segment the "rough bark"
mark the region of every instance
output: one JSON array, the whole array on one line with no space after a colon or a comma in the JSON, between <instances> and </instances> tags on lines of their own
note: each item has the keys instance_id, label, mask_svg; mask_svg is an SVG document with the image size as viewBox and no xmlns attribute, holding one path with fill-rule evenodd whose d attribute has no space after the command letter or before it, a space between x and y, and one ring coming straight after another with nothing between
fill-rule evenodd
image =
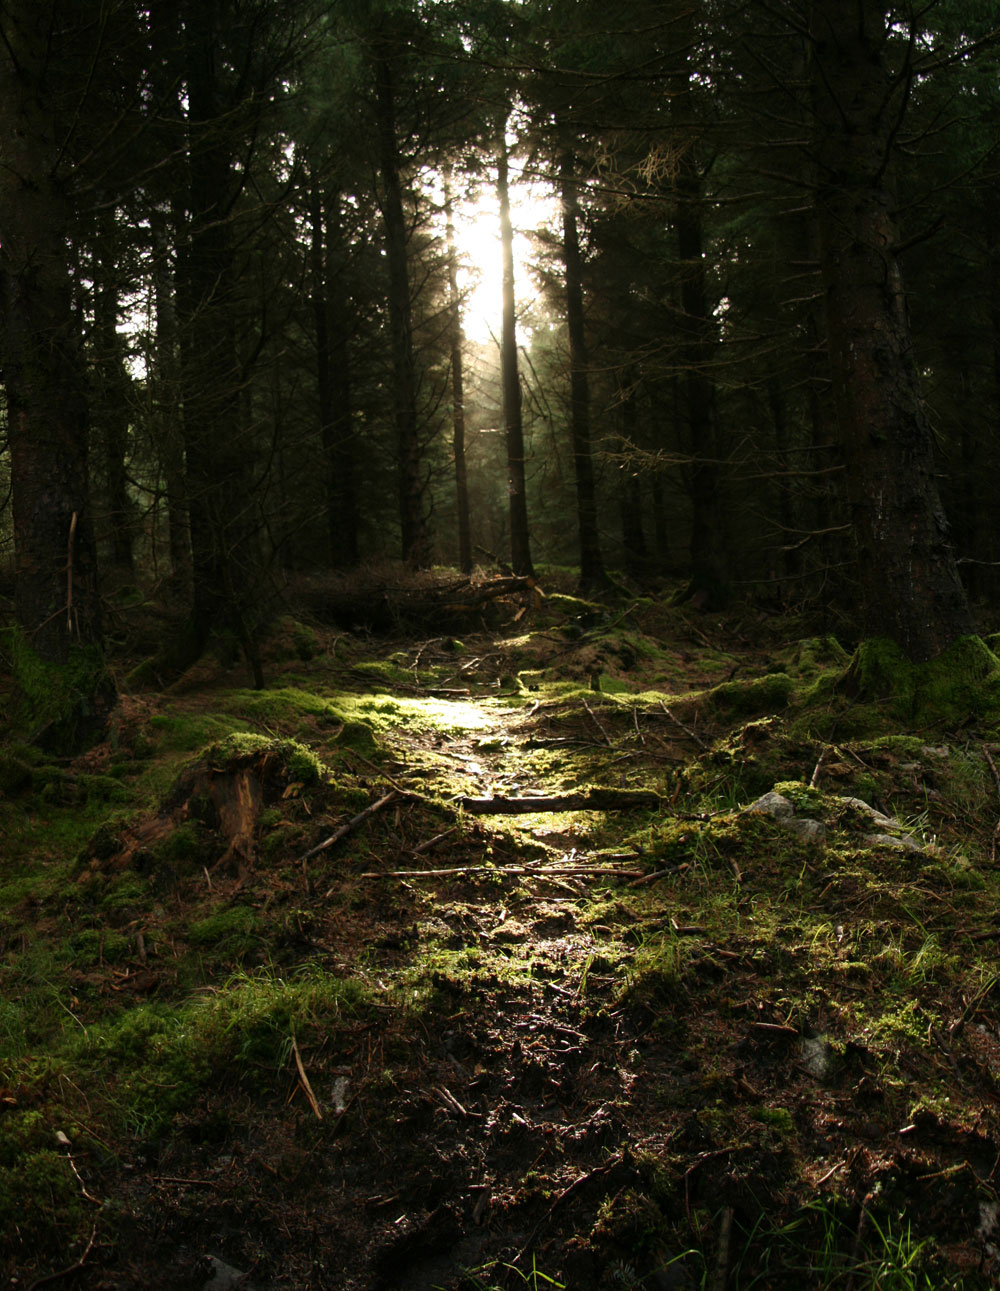
<instances>
[{"instance_id":1,"label":"rough bark","mask_svg":"<svg viewBox=\"0 0 1000 1291\"><path fill-rule=\"evenodd\" d=\"M185 7L185 56L187 65L189 158L188 222L179 260L177 292L187 496L192 550L193 598L190 645L192 654L200 653L212 635L232 633L238 639L254 671L256 685L262 685L256 623L264 593L253 487L253 434L242 413L243 374L238 360L236 334L239 294L233 245L232 210L238 185L232 174L235 137L224 115L235 107L225 99L215 47L222 17L218 3L189 0Z\"/></svg>"},{"instance_id":2,"label":"rough bark","mask_svg":"<svg viewBox=\"0 0 1000 1291\"><path fill-rule=\"evenodd\" d=\"M461 305L457 283L457 251L455 241L453 214L453 200L448 176L446 176L446 238L449 286L449 335L451 370L453 446L455 472L459 567L466 575L472 571L472 555L465 439L465 414L463 356L464 342L461 313Z\"/></svg>"},{"instance_id":3,"label":"rough bark","mask_svg":"<svg viewBox=\"0 0 1000 1291\"><path fill-rule=\"evenodd\" d=\"M101 661L102 627L87 473L87 406L67 251L70 210L57 170L62 152L51 84L56 76L49 39L50 7L9 3L0 17L0 119L4 126L4 163L0 170L0 369L6 391L15 553L15 610L20 633L15 663L27 721L56 727L53 743L67 750L99 734L115 695Z\"/></svg>"},{"instance_id":4,"label":"rough bark","mask_svg":"<svg viewBox=\"0 0 1000 1291\"><path fill-rule=\"evenodd\" d=\"M588 363L583 297L582 264L579 237L579 198L573 155L567 151L562 156L560 163L560 188L562 214L567 326L570 358L570 414L575 478L580 560L580 588L585 591L600 587L606 580L599 538L597 504L591 438Z\"/></svg>"},{"instance_id":5,"label":"rough bark","mask_svg":"<svg viewBox=\"0 0 1000 1291\"><path fill-rule=\"evenodd\" d=\"M510 210L508 149L503 129L498 142L497 176L502 254L502 318L501 343L502 380L508 475L511 555L512 568L516 575L531 576L533 572L530 550L526 489L525 455L520 380L517 354L515 292L513 252L513 229Z\"/></svg>"},{"instance_id":6,"label":"rough bark","mask_svg":"<svg viewBox=\"0 0 1000 1291\"><path fill-rule=\"evenodd\" d=\"M340 195L335 192L324 194L314 178L310 192L310 200L312 296L316 347L316 367L320 426L325 468L326 502L331 567L343 570L357 565L359 558L359 514L356 487L350 365L343 305L336 300L338 269L332 259L340 249Z\"/></svg>"},{"instance_id":7,"label":"rough bark","mask_svg":"<svg viewBox=\"0 0 1000 1291\"><path fill-rule=\"evenodd\" d=\"M408 261L408 233L403 203L401 169L395 117L394 84L389 52L377 42L375 62L376 102L379 162L382 185L381 198L389 281L388 306L393 373L393 390L396 433L398 496L403 560L414 567L425 568L430 564L430 544L423 495L422 455L418 428L411 300Z\"/></svg>"},{"instance_id":8,"label":"rough bark","mask_svg":"<svg viewBox=\"0 0 1000 1291\"><path fill-rule=\"evenodd\" d=\"M117 329L119 314L119 288L116 278L113 220L108 219L97 231L94 294L94 332L95 354L93 385L96 401L94 424L103 457L106 519L111 560L120 575L131 576L134 567L133 548L134 530L128 492L129 379L125 367L122 341Z\"/></svg>"},{"instance_id":9,"label":"rough bark","mask_svg":"<svg viewBox=\"0 0 1000 1291\"><path fill-rule=\"evenodd\" d=\"M687 596L708 608L722 605L727 598L727 546L721 492L721 475L716 392L710 365L714 346L714 322L710 308L703 242L704 202L703 181L691 134L694 115L690 73L685 71L671 105L671 116L684 136L675 179L675 221L680 282L680 344L682 405L691 462L687 483L692 505L690 548L691 573Z\"/></svg>"},{"instance_id":10,"label":"rough bark","mask_svg":"<svg viewBox=\"0 0 1000 1291\"><path fill-rule=\"evenodd\" d=\"M848 492L854 529L863 627L866 636L890 638L916 663L933 659L959 638L975 631L957 571L936 483L931 435L921 399L900 270L889 170L891 150L905 107L908 68L890 70L888 44L893 35L882 5L866 0L848 5L839 0L814 0L811 17L814 58L814 104L818 134L815 152L820 180L817 201L829 348L839 426L846 459Z\"/></svg>"}]
</instances>

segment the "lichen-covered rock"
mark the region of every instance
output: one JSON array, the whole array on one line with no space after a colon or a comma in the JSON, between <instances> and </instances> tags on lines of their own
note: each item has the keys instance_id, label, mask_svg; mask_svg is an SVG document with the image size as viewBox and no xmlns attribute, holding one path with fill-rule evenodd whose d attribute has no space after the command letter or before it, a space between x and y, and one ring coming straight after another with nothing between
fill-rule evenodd
<instances>
[{"instance_id":1,"label":"lichen-covered rock","mask_svg":"<svg viewBox=\"0 0 1000 1291\"><path fill-rule=\"evenodd\" d=\"M827 834L827 827L823 822L809 818L792 817L781 820L782 826L793 833L803 841L819 845L825 842Z\"/></svg>"},{"instance_id":2,"label":"lichen-covered rock","mask_svg":"<svg viewBox=\"0 0 1000 1291\"><path fill-rule=\"evenodd\" d=\"M789 799L774 791L770 791L742 809L741 815L767 815L777 819L786 819L794 816L794 805Z\"/></svg>"}]
</instances>

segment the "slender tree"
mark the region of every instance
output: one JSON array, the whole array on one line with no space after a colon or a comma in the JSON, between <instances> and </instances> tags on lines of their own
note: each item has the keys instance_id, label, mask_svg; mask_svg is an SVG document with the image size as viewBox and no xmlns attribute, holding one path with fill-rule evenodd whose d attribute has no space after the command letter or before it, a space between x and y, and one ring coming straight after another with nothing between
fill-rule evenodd
<instances>
[{"instance_id":1,"label":"slender tree","mask_svg":"<svg viewBox=\"0 0 1000 1291\"><path fill-rule=\"evenodd\" d=\"M502 319L501 342L503 400L507 455L511 556L511 563L515 574L533 576L526 490L525 449L522 410L522 398L517 347L513 236L509 189L509 158L505 118L500 131L497 148L497 185L502 253Z\"/></svg>"}]
</instances>

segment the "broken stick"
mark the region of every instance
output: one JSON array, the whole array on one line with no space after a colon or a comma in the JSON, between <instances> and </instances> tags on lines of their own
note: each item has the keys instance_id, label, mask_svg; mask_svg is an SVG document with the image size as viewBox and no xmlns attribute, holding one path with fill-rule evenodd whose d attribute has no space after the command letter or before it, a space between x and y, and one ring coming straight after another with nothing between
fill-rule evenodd
<instances>
[{"instance_id":1,"label":"broken stick","mask_svg":"<svg viewBox=\"0 0 1000 1291\"><path fill-rule=\"evenodd\" d=\"M367 819L392 802L404 797L398 790L393 789L375 802L371 804L339 828L327 839L310 850L299 858L297 864L303 864L314 856L329 848L346 836Z\"/></svg>"},{"instance_id":2,"label":"broken stick","mask_svg":"<svg viewBox=\"0 0 1000 1291\"><path fill-rule=\"evenodd\" d=\"M662 805L661 797L651 791L641 790L592 789L586 792L547 796L509 797L499 796L484 798L463 797L457 803L467 811L474 814L525 814L537 812L631 810L655 810Z\"/></svg>"}]
</instances>

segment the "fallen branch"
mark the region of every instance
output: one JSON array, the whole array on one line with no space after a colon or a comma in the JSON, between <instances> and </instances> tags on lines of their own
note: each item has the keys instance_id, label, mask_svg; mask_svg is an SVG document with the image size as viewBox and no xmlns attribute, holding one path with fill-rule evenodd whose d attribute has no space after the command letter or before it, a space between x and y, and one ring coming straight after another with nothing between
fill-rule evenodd
<instances>
[{"instance_id":1,"label":"fallen branch","mask_svg":"<svg viewBox=\"0 0 1000 1291\"><path fill-rule=\"evenodd\" d=\"M335 831L332 835L299 858L297 864L303 864L314 856L329 848L345 837L367 819L392 802L399 799L404 795L394 788L381 798L367 807Z\"/></svg>"},{"instance_id":2,"label":"fallen branch","mask_svg":"<svg viewBox=\"0 0 1000 1291\"><path fill-rule=\"evenodd\" d=\"M82 1254L76 1262L58 1271L39 1277L29 1284L27 1291L33 1291L37 1288L67 1277L83 1269L94 1246L97 1232L97 1224L95 1223L88 1242Z\"/></svg>"},{"instance_id":3,"label":"fallen branch","mask_svg":"<svg viewBox=\"0 0 1000 1291\"><path fill-rule=\"evenodd\" d=\"M644 790L593 789L583 793L514 798L501 796L486 798L465 797L458 800L458 805L472 814L526 814L538 812L640 810L655 810L663 804L658 794Z\"/></svg>"},{"instance_id":4,"label":"fallen branch","mask_svg":"<svg viewBox=\"0 0 1000 1291\"><path fill-rule=\"evenodd\" d=\"M698 747L704 750L708 747L704 740L695 732L680 721L668 707L660 700L659 706L667 717L685 734L696 743Z\"/></svg>"},{"instance_id":5,"label":"fallen branch","mask_svg":"<svg viewBox=\"0 0 1000 1291\"><path fill-rule=\"evenodd\" d=\"M485 876L510 875L531 876L549 879L556 879L569 876L597 876L604 875L634 879L646 876L644 871L614 866L577 865L555 868L543 868L537 865L509 866L499 867L481 864L429 870L425 869L410 869L361 873L360 879L408 878L417 877L446 877L463 874L480 873Z\"/></svg>"},{"instance_id":6,"label":"fallen branch","mask_svg":"<svg viewBox=\"0 0 1000 1291\"><path fill-rule=\"evenodd\" d=\"M293 1034L291 1041L292 1051L300 1082L314 1114L318 1120L323 1121L323 1115L305 1071L296 1039Z\"/></svg>"}]
</instances>

